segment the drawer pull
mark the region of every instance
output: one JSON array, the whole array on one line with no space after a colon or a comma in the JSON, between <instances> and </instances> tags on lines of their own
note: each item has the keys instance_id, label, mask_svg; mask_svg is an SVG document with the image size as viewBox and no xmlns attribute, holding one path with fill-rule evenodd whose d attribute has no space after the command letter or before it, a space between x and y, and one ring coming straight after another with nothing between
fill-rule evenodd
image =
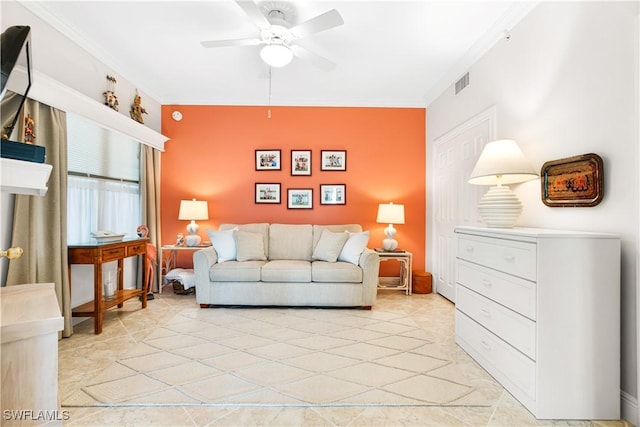
<instances>
[{"instance_id":1,"label":"drawer pull","mask_svg":"<svg viewBox=\"0 0 640 427\"><path fill-rule=\"evenodd\" d=\"M510 262L514 262L515 260L515 256L511 255L505 255L504 257L505 261Z\"/></svg>"},{"instance_id":2,"label":"drawer pull","mask_svg":"<svg viewBox=\"0 0 640 427\"><path fill-rule=\"evenodd\" d=\"M481 314L488 318L491 318L491 315L489 311L485 309L480 309Z\"/></svg>"},{"instance_id":3,"label":"drawer pull","mask_svg":"<svg viewBox=\"0 0 640 427\"><path fill-rule=\"evenodd\" d=\"M466 248L467 252L472 253L474 252L474 247L470 245L469 244Z\"/></svg>"},{"instance_id":4,"label":"drawer pull","mask_svg":"<svg viewBox=\"0 0 640 427\"><path fill-rule=\"evenodd\" d=\"M488 351L491 351L491 347L489 343L488 344L485 340L481 340L481 343L484 348Z\"/></svg>"},{"instance_id":5,"label":"drawer pull","mask_svg":"<svg viewBox=\"0 0 640 427\"><path fill-rule=\"evenodd\" d=\"M482 279L482 283L485 287L489 287L488 288L492 286L492 282L490 280L486 279Z\"/></svg>"}]
</instances>

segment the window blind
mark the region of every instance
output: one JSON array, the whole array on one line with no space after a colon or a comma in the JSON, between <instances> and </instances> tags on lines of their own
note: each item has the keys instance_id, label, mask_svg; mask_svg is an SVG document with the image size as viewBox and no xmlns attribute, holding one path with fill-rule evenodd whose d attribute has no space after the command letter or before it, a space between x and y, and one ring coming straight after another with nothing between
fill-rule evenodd
<instances>
[{"instance_id":1,"label":"window blind","mask_svg":"<svg viewBox=\"0 0 640 427\"><path fill-rule=\"evenodd\" d=\"M139 182L139 163L140 143L116 131L106 129L92 122L71 113L67 113L68 157L68 173Z\"/></svg>"}]
</instances>

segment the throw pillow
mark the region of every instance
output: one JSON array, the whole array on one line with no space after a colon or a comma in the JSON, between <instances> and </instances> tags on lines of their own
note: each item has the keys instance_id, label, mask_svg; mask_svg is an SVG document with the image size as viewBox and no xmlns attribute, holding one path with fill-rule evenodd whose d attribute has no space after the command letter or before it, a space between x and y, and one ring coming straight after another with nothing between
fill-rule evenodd
<instances>
[{"instance_id":1,"label":"throw pillow","mask_svg":"<svg viewBox=\"0 0 640 427\"><path fill-rule=\"evenodd\" d=\"M237 260L238 261L266 260L263 237L262 234L244 231L235 231L234 234L236 240Z\"/></svg>"},{"instance_id":2,"label":"throw pillow","mask_svg":"<svg viewBox=\"0 0 640 427\"><path fill-rule=\"evenodd\" d=\"M352 263L353 264L358 265L360 256L367 246L368 244L370 234L368 230L360 233L355 233L347 232L349 236L340 253L338 260Z\"/></svg>"},{"instance_id":3,"label":"throw pillow","mask_svg":"<svg viewBox=\"0 0 640 427\"><path fill-rule=\"evenodd\" d=\"M346 232L334 233L326 229L322 233L319 241L314 250L312 257L315 260L331 262L336 262L343 247L349 236Z\"/></svg>"},{"instance_id":4,"label":"throw pillow","mask_svg":"<svg viewBox=\"0 0 640 427\"><path fill-rule=\"evenodd\" d=\"M208 229L206 231L213 246L216 251L218 258L218 263L236 260L236 243L233 234L237 230L237 226L235 229L222 231L216 231Z\"/></svg>"}]
</instances>

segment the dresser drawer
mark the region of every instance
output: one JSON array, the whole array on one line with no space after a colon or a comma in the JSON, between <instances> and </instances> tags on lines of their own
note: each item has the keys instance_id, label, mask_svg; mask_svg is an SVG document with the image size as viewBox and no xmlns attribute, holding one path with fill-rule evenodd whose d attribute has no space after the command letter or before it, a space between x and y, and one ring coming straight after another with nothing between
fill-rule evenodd
<instances>
[{"instance_id":1,"label":"dresser drawer","mask_svg":"<svg viewBox=\"0 0 640 427\"><path fill-rule=\"evenodd\" d=\"M536 360L536 333L535 335L536 326L535 322L488 299L463 286L456 286L456 309L461 311L470 317L532 359Z\"/></svg>"},{"instance_id":2,"label":"dresser drawer","mask_svg":"<svg viewBox=\"0 0 640 427\"><path fill-rule=\"evenodd\" d=\"M104 248L100 250L100 255L103 262L120 259L124 257L125 251L125 247L113 247L111 248Z\"/></svg>"},{"instance_id":3,"label":"dresser drawer","mask_svg":"<svg viewBox=\"0 0 640 427\"><path fill-rule=\"evenodd\" d=\"M482 366L500 381L506 380L533 400L537 399L535 392L536 386L536 363L509 345L458 310L456 310L455 318L456 340L473 358L479 361Z\"/></svg>"},{"instance_id":4,"label":"dresser drawer","mask_svg":"<svg viewBox=\"0 0 640 427\"><path fill-rule=\"evenodd\" d=\"M126 257L128 257L142 254L146 252L146 243L142 242L143 243L137 243L133 245L127 246L126 251Z\"/></svg>"},{"instance_id":5,"label":"dresser drawer","mask_svg":"<svg viewBox=\"0 0 640 427\"><path fill-rule=\"evenodd\" d=\"M506 274L459 259L456 262L456 282L523 315L533 320L536 320L536 295L537 287L536 283Z\"/></svg>"},{"instance_id":6,"label":"dresser drawer","mask_svg":"<svg viewBox=\"0 0 640 427\"><path fill-rule=\"evenodd\" d=\"M536 280L536 243L520 242L510 240L476 236L460 235L458 241L457 254L458 258L478 264L513 275L534 281Z\"/></svg>"}]
</instances>

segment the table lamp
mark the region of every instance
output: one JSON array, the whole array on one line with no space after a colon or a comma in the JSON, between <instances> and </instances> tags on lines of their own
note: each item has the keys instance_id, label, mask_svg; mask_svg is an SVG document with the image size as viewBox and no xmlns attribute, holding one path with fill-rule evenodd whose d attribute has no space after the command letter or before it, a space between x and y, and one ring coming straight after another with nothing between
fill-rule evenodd
<instances>
[{"instance_id":1,"label":"table lamp","mask_svg":"<svg viewBox=\"0 0 640 427\"><path fill-rule=\"evenodd\" d=\"M201 241L201 237L197 234L199 227L195 220L208 220L208 205L207 201L197 201L195 198L191 200L181 200L179 212L179 220L187 220L191 221L187 226L188 235L185 238L185 242L187 246L195 246L199 245Z\"/></svg>"},{"instance_id":2,"label":"table lamp","mask_svg":"<svg viewBox=\"0 0 640 427\"><path fill-rule=\"evenodd\" d=\"M508 139L491 141L485 146L472 172L468 182L475 185L492 185L481 199L478 205L479 215L488 227L499 228L512 228L516 222L522 211L522 204L516 195L506 184L519 183L535 179L539 176L525 157L515 141Z\"/></svg>"},{"instance_id":3,"label":"table lamp","mask_svg":"<svg viewBox=\"0 0 640 427\"><path fill-rule=\"evenodd\" d=\"M396 249L399 243L394 238L397 232L397 231L393 226L393 224L404 224L404 205L389 203L387 204L379 204L376 223L387 223L388 225L384 232L386 237L383 241L383 249L386 251L392 251Z\"/></svg>"}]
</instances>

